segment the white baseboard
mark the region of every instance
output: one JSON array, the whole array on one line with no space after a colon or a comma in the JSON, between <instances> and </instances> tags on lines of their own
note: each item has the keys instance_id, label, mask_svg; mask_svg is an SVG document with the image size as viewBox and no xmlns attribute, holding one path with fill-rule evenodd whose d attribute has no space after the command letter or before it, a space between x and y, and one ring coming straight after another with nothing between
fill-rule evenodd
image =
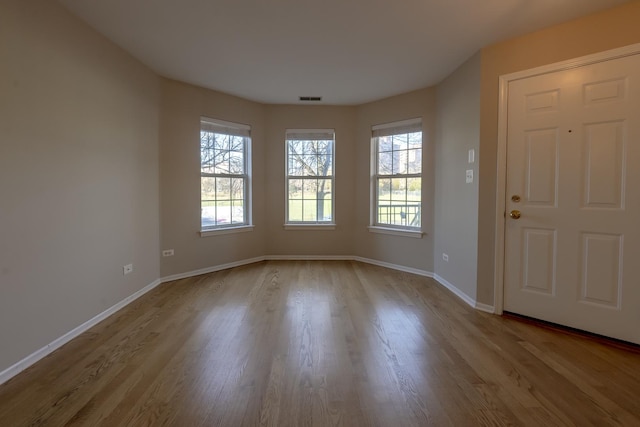
<instances>
[{"instance_id":1,"label":"white baseboard","mask_svg":"<svg viewBox=\"0 0 640 427\"><path fill-rule=\"evenodd\" d=\"M461 299L474 309L485 312L489 313L494 314L494 307L486 304L480 303L466 294L454 285L447 281L447 280L436 274L434 275L434 279Z\"/></svg>"},{"instance_id":2,"label":"white baseboard","mask_svg":"<svg viewBox=\"0 0 640 427\"><path fill-rule=\"evenodd\" d=\"M447 280L436 274L434 275L434 279L465 302L471 307L476 308L476 301L470 297L454 285L447 281Z\"/></svg>"},{"instance_id":3,"label":"white baseboard","mask_svg":"<svg viewBox=\"0 0 640 427\"><path fill-rule=\"evenodd\" d=\"M266 255L264 260L302 260L325 261L335 260L338 261L347 261L354 260L354 256L344 255Z\"/></svg>"},{"instance_id":4,"label":"white baseboard","mask_svg":"<svg viewBox=\"0 0 640 427\"><path fill-rule=\"evenodd\" d=\"M254 263L263 261L267 259L267 257L262 256L260 257L252 258L215 266L172 275L164 277L160 279L162 283L183 279L196 276L210 273L232 268Z\"/></svg>"},{"instance_id":5,"label":"white baseboard","mask_svg":"<svg viewBox=\"0 0 640 427\"><path fill-rule=\"evenodd\" d=\"M496 314L494 306L476 302L475 307L477 310L492 314Z\"/></svg>"},{"instance_id":6,"label":"white baseboard","mask_svg":"<svg viewBox=\"0 0 640 427\"><path fill-rule=\"evenodd\" d=\"M372 259L354 256L355 257L351 257L351 260L357 261L374 265L414 274L426 277L433 278L434 274L431 272L424 270L399 265L381 261Z\"/></svg>"},{"instance_id":7,"label":"white baseboard","mask_svg":"<svg viewBox=\"0 0 640 427\"><path fill-rule=\"evenodd\" d=\"M126 306L132 302L161 284L161 280L158 279L99 314L43 347L6 369L0 372L0 384L2 384L53 352L81 334Z\"/></svg>"}]
</instances>

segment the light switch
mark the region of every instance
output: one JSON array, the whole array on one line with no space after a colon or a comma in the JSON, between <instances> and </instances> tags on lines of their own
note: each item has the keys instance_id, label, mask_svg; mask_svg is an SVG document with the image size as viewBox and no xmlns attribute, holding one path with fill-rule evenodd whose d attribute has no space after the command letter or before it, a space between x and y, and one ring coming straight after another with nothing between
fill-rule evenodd
<instances>
[{"instance_id":1,"label":"light switch","mask_svg":"<svg viewBox=\"0 0 640 427\"><path fill-rule=\"evenodd\" d=\"M473 170L466 170L466 183L472 183L473 181Z\"/></svg>"},{"instance_id":2,"label":"light switch","mask_svg":"<svg viewBox=\"0 0 640 427\"><path fill-rule=\"evenodd\" d=\"M469 149L468 152L468 163L471 164L475 162L475 150L473 149Z\"/></svg>"}]
</instances>

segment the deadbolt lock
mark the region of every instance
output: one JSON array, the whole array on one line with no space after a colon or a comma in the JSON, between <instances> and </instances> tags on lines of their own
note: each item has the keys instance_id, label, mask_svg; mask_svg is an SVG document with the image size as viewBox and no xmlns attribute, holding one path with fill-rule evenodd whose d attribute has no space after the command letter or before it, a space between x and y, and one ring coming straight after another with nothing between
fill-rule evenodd
<instances>
[{"instance_id":1,"label":"deadbolt lock","mask_svg":"<svg viewBox=\"0 0 640 427\"><path fill-rule=\"evenodd\" d=\"M517 203L521 201L521 197L518 195L513 195L511 198L512 202L513 202Z\"/></svg>"}]
</instances>

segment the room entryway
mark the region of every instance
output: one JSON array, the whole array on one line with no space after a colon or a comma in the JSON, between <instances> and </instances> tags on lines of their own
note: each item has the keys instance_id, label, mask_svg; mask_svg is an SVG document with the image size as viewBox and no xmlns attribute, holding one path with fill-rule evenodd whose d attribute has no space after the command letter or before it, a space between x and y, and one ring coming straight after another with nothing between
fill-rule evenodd
<instances>
[{"instance_id":1,"label":"room entryway","mask_svg":"<svg viewBox=\"0 0 640 427\"><path fill-rule=\"evenodd\" d=\"M640 54L618 55L614 58L548 72L537 72L506 82L506 160L504 244L504 310L640 344L640 148Z\"/></svg>"}]
</instances>

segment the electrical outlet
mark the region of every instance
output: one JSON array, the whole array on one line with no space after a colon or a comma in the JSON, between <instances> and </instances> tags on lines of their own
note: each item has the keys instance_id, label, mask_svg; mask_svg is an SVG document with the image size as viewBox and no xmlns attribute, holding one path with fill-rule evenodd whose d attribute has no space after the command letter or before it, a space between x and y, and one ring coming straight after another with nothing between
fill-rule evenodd
<instances>
[{"instance_id":1,"label":"electrical outlet","mask_svg":"<svg viewBox=\"0 0 640 427\"><path fill-rule=\"evenodd\" d=\"M174 255L174 249L167 249L162 251L162 256L165 257L169 257Z\"/></svg>"},{"instance_id":2,"label":"electrical outlet","mask_svg":"<svg viewBox=\"0 0 640 427\"><path fill-rule=\"evenodd\" d=\"M123 267L123 275L126 275L132 272L133 270L133 264L129 264L124 266Z\"/></svg>"},{"instance_id":3,"label":"electrical outlet","mask_svg":"<svg viewBox=\"0 0 640 427\"><path fill-rule=\"evenodd\" d=\"M466 183L472 183L473 181L473 170L466 170Z\"/></svg>"},{"instance_id":4,"label":"electrical outlet","mask_svg":"<svg viewBox=\"0 0 640 427\"><path fill-rule=\"evenodd\" d=\"M449 258L448 254L444 253L442 255L442 259L446 262L450 261L449 260Z\"/></svg>"}]
</instances>

